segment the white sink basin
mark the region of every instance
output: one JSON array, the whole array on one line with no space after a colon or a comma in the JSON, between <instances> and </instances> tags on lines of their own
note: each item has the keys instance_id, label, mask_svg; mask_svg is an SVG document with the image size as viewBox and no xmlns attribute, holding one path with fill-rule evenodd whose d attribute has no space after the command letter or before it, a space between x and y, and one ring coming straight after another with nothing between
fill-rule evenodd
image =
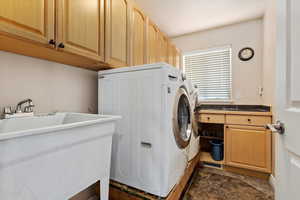
<instances>
[{"instance_id":1,"label":"white sink basin","mask_svg":"<svg viewBox=\"0 0 300 200\"><path fill-rule=\"evenodd\" d=\"M44 115L31 117L0 120L0 199L3 200L66 200L97 181L101 180L101 199L108 200L108 190L112 136L115 130L115 121L121 118L117 116L108 116L87 114L71 113L58 113L51 115Z\"/></svg>"},{"instance_id":2,"label":"white sink basin","mask_svg":"<svg viewBox=\"0 0 300 200\"><path fill-rule=\"evenodd\" d=\"M30 135L39 134L44 134L49 132L83 126L101 123L109 121L113 121L121 118L117 116L97 115L92 114L70 113L55 113L53 114L48 114L31 117L18 118L10 119L0 120L0 141L4 139L9 139L17 137L22 137Z\"/></svg>"}]
</instances>

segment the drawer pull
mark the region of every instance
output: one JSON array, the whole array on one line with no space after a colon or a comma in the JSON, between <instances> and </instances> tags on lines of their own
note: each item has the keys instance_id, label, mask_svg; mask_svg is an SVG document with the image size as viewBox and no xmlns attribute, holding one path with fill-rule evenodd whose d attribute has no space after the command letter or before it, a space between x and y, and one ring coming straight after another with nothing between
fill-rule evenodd
<instances>
[{"instance_id":1,"label":"drawer pull","mask_svg":"<svg viewBox=\"0 0 300 200\"><path fill-rule=\"evenodd\" d=\"M210 120L210 117L207 117L207 120Z\"/></svg>"},{"instance_id":2,"label":"drawer pull","mask_svg":"<svg viewBox=\"0 0 300 200\"><path fill-rule=\"evenodd\" d=\"M248 122L251 122L251 119L248 119Z\"/></svg>"}]
</instances>

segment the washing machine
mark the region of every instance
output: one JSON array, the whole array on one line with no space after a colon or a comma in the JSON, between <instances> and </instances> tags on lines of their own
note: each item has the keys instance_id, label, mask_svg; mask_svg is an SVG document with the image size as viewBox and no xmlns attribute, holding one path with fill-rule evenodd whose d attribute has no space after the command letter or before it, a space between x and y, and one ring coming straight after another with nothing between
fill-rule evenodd
<instances>
[{"instance_id":1,"label":"washing machine","mask_svg":"<svg viewBox=\"0 0 300 200\"><path fill-rule=\"evenodd\" d=\"M184 83L187 89L187 94L188 92L191 107L192 113L193 111L192 128L192 132L190 142L187 148L187 151L188 161L190 161L195 158L195 156L199 153L200 149L200 139L199 128L197 119L198 117L197 113L195 113L198 102L198 89L196 85L193 85L191 81L189 80L185 80Z\"/></svg>"},{"instance_id":2,"label":"washing machine","mask_svg":"<svg viewBox=\"0 0 300 200\"><path fill-rule=\"evenodd\" d=\"M99 72L99 113L104 114L112 114L122 116L122 120L119 120L113 138L111 164L111 179L115 181L138 189L151 194L161 197L166 197L177 183L183 175L188 163L188 158L186 151L189 144L192 132L192 110L187 92L186 86L184 85L182 73L177 69L164 63L130 67L102 71Z\"/></svg>"}]
</instances>

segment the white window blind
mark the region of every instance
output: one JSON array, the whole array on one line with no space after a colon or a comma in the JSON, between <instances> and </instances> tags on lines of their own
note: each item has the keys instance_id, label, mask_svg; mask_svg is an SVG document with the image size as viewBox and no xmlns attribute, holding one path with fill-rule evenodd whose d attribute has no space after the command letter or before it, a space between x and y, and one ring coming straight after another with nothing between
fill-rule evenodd
<instances>
[{"instance_id":1,"label":"white window blind","mask_svg":"<svg viewBox=\"0 0 300 200\"><path fill-rule=\"evenodd\" d=\"M187 78L191 80L193 84L198 86L199 92L199 99L207 101L226 101L231 100L232 92L232 84L231 61L231 47L230 46L214 49L210 49L202 51L191 52L183 55L183 59L184 63L184 67Z\"/></svg>"}]
</instances>

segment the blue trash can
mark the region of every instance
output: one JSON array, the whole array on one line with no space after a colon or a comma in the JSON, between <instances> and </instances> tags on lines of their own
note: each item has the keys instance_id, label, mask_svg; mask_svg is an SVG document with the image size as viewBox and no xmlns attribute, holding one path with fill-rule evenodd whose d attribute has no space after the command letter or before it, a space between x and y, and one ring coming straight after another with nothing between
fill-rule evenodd
<instances>
[{"instance_id":1,"label":"blue trash can","mask_svg":"<svg viewBox=\"0 0 300 200\"><path fill-rule=\"evenodd\" d=\"M223 142L222 140L211 140L210 143L212 147L211 150L211 154L212 158L216 161L222 161L224 157L224 153Z\"/></svg>"}]
</instances>

